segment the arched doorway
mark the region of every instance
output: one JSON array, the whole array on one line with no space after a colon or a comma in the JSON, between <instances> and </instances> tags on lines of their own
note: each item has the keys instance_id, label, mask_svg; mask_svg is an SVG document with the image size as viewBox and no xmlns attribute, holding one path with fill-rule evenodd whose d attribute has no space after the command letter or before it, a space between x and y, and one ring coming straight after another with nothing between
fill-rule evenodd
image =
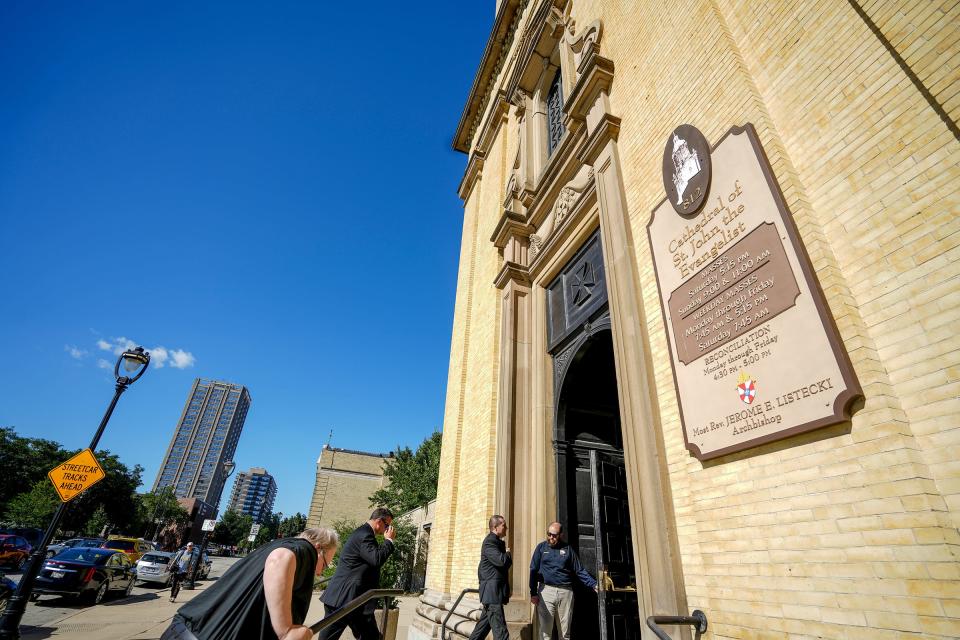
<instances>
[{"instance_id":1,"label":"arched doorway","mask_svg":"<svg viewBox=\"0 0 960 640\"><path fill-rule=\"evenodd\" d=\"M558 518L565 528L568 541L577 551L584 566L601 584L600 594L579 588L575 601L573 637L619 640L640 638L640 628L625 469L613 345L608 313L604 309L593 323L587 323L571 336L569 346L555 356L557 379L557 405L554 434L558 484Z\"/></svg>"}]
</instances>

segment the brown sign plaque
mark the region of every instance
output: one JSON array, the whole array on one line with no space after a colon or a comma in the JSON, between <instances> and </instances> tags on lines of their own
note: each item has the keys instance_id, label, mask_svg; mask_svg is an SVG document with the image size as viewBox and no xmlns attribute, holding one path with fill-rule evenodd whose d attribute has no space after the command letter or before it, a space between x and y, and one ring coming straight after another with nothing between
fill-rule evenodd
<instances>
[{"instance_id":1,"label":"brown sign plaque","mask_svg":"<svg viewBox=\"0 0 960 640\"><path fill-rule=\"evenodd\" d=\"M706 177L709 188L695 216L684 215L682 199L672 192L653 212L648 229L687 448L701 461L850 419L851 404L863 395L802 244L752 124L732 128L699 165L713 168ZM676 146L676 130L668 140L664 156L665 187L667 170L666 158Z\"/></svg>"}]
</instances>

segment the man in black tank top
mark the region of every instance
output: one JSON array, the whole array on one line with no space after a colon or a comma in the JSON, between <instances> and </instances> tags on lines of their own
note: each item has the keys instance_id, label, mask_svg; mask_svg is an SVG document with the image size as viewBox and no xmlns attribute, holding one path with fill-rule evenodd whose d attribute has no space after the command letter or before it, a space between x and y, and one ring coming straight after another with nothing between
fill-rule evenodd
<instances>
[{"instance_id":1,"label":"man in black tank top","mask_svg":"<svg viewBox=\"0 0 960 640\"><path fill-rule=\"evenodd\" d=\"M306 530L297 537L277 540L262 546L237 563L209 587L179 609L170 626L160 640L310 640L312 634L308 627L302 626L309 608L315 574L319 575L331 562L337 547L337 534L330 529L314 528Z\"/></svg>"}]
</instances>

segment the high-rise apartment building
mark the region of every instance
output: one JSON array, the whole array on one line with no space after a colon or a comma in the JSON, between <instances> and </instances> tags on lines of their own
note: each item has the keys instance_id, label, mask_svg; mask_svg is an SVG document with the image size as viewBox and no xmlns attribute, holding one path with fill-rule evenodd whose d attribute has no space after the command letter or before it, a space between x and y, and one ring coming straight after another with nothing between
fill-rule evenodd
<instances>
[{"instance_id":1,"label":"high-rise apartment building","mask_svg":"<svg viewBox=\"0 0 960 640\"><path fill-rule=\"evenodd\" d=\"M277 492L277 485L273 477L263 468L254 467L238 474L233 487L227 509L251 516L255 523L261 523L271 514Z\"/></svg>"},{"instance_id":2,"label":"high-rise apartment building","mask_svg":"<svg viewBox=\"0 0 960 640\"><path fill-rule=\"evenodd\" d=\"M244 386L225 382L197 378L194 383L154 485L154 491L167 487L173 487L176 496L182 498L197 498L217 508L225 482L224 461L232 460L252 398Z\"/></svg>"}]
</instances>

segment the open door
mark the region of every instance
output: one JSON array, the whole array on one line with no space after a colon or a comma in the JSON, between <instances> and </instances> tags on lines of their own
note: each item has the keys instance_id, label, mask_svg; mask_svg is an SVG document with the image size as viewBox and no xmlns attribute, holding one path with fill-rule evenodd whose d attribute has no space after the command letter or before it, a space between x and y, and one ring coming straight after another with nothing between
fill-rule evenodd
<instances>
[{"instance_id":1,"label":"open door","mask_svg":"<svg viewBox=\"0 0 960 640\"><path fill-rule=\"evenodd\" d=\"M596 554L596 573L599 585L598 605L600 640L624 640L640 638L640 623L632 548L625 467L622 455L598 450L590 450L590 460Z\"/></svg>"}]
</instances>

